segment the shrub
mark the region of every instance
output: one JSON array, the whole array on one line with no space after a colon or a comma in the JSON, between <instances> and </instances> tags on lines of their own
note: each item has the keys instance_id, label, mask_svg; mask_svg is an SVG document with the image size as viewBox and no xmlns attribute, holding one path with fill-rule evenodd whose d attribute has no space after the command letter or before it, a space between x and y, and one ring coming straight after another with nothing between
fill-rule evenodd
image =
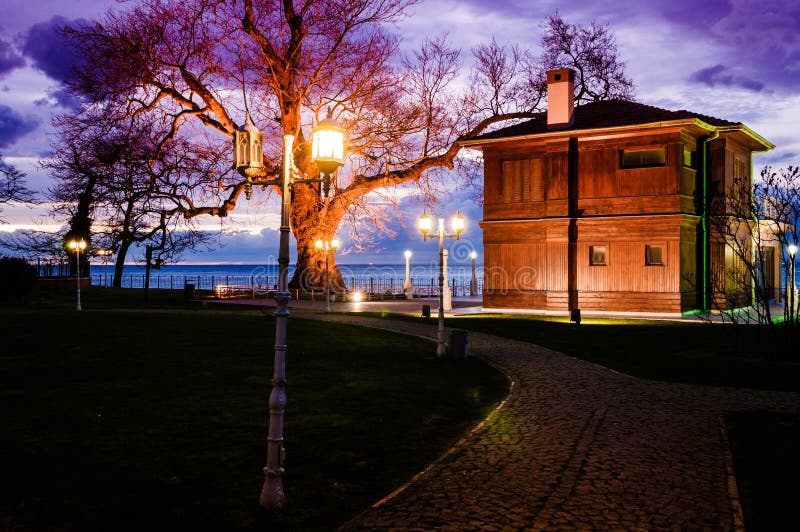
<instances>
[{"instance_id":1,"label":"shrub","mask_svg":"<svg viewBox=\"0 0 800 532\"><path fill-rule=\"evenodd\" d=\"M15 257L0 257L0 300L22 297L30 292L34 287L36 276L36 271L34 267L29 264L23 259Z\"/></svg>"}]
</instances>

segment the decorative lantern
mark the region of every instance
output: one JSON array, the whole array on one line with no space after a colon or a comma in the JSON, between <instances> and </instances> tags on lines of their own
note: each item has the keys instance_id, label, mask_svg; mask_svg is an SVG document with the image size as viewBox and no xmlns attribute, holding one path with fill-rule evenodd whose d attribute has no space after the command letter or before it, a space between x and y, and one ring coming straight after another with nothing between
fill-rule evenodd
<instances>
[{"instance_id":1,"label":"decorative lantern","mask_svg":"<svg viewBox=\"0 0 800 532\"><path fill-rule=\"evenodd\" d=\"M243 129L234 132L233 143L234 141L234 155L233 166L240 174L248 179L248 183L255 176L259 174L263 164L262 134L254 124L248 112L245 125Z\"/></svg>"},{"instance_id":2,"label":"decorative lantern","mask_svg":"<svg viewBox=\"0 0 800 532\"><path fill-rule=\"evenodd\" d=\"M318 123L316 127L312 130L312 159L321 173L328 176L344 163L344 130L340 128L334 119L333 119L329 110L327 118Z\"/></svg>"},{"instance_id":3,"label":"decorative lantern","mask_svg":"<svg viewBox=\"0 0 800 532\"><path fill-rule=\"evenodd\" d=\"M418 219L418 225L419 229L426 238L430 232L432 228L432 221L431 216L424 212L422 216Z\"/></svg>"}]
</instances>

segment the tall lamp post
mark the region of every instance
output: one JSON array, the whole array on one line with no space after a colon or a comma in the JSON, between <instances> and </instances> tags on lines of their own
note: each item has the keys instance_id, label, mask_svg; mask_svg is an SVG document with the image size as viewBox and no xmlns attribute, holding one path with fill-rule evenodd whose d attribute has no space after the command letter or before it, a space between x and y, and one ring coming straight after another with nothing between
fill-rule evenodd
<instances>
[{"instance_id":1,"label":"tall lamp post","mask_svg":"<svg viewBox=\"0 0 800 532\"><path fill-rule=\"evenodd\" d=\"M86 241L83 239L73 239L68 242L68 248L76 252L76 268L77 290L77 299L76 310L81 312L81 288L80 265L80 252L86 249L87 245Z\"/></svg>"},{"instance_id":2,"label":"tall lamp post","mask_svg":"<svg viewBox=\"0 0 800 532\"><path fill-rule=\"evenodd\" d=\"M114 252L110 249L106 249L102 248L96 251L96 256L102 256L104 261L103 280L103 285L107 287L108 285L108 272L107 268L108 264L108 257Z\"/></svg>"},{"instance_id":3,"label":"tall lamp post","mask_svg":"<svg viewBox=\"0 0 800 532\"><path fill-rule=\"evenodd\" d=\"M325 288L326 312L331 312L330 299L329 267L329 252L334 252L339 246L338 240L334 239L329 241L320 239L315 242L315 247L320 250L324 250L325 256Z\"/></svg>"},{"instance_id":4,"label":"tall lamp post","mask_svg":"<svg viewBox=\"0 0 800 532\"><path fill-rule=\"evenodd\" d=\"M410 273L410 259L413 253L409 250L404 251L405 263L405 279L403 287L405 294L406 299L413 299L412 284Z\"/></svg>"},{"instance_id":5,"label":"tall lamp post","mask_svg":"<svg viewBox=\"0 0 800 532\"><path fill-rule=\"evenodd\" d=\"M478 286L476 274L476 262L477 254L474 250L470 253L471 263L471 268L470 291L470 296L477 296L477 286Z\"/></svg>"},{"instance_id":6,"label":"tall lamp post","mask_svg":"<svg viewBox=\"0 0 800 532\"><path fill-rule=\"evenodd\" d=\"M265 477L260 496L260 504L267 509L282 509L286 503L282 480L284 472L283 417L287 402L285 389L286 383L285 365L287 349L287 327L289 294L288 285L291 186L300 183L322 183L327 196L331 174L344 163L344 130L338 127L328 112L328 117L320 122L312 131L312 159L324 178L309 178L301 176L295 166L293 156L294 135L283 134L281 177L272 181L262 181L258 184L280 186L282 195L278 262L279 266L279 276L278 289L275 294L276 306L276 330L275 334L273 387L269 399L269 423L267 447L267 466L263 469ZM253 178L263 173L262 133L257 129L248 112L245 127L234 133L233 142L234 153L233 165L241 175L246 178L245 191L249 199Z\"/></svg>"},{"instance_id":7,"label":"tall lamp post","mask_svg":"<svg viewBox=\"0 0 800 532\"><path fill-rule=\"evenodd\" d=\"M793 325L796 320L795 293L796 289L795 272L795 256L798 250L798 246L793 244L786 247L790 258L790 290L788 299L790 311L789 314L789 322Z\"/></svg>"},{"instance_id":8,"label":"tall lamp post","mask_svg":"<svg viewBox=\"0 0 800 532\"><path fill-rule=\"evenodd\" d=\"M429 238L433 238L438 237L439 247L439 280L438 278L439 294L438 330L437 345L437 357L441 358L446 356L444 316L444 272L443 268L444 238L455 238L457 241L465 228L465 219L458 211L452 220L452 227L453 233L449 234L445 231L444 218L438 218L438 228L436 232L431 235L432 225L432 218L425 212L419 219L419 228L423 235L425 242Z\"/></svg>"}]
</instances>

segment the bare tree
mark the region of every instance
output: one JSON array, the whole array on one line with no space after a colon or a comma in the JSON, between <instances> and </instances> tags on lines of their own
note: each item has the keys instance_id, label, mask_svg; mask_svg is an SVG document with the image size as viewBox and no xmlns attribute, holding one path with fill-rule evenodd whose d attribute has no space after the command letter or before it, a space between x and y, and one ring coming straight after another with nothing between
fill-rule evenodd
<instances>
[{"instance_id":1,"label":"bare tree","mask_svg":"<svg viewBox=\"0 0 800 532\"><path fill-rule=\"evenodd\" d=\"M634 94L634 84L626 75L624 62L620 60L615 38L608 24L601 24L595 21L587 25L575 25L567 23L557 13L549 16L546 22L546 30L541 42L543 52L528 68L531 73L530 77L535 83L536 93L540 94L546 87L546 72L549 70L569 67L576 71L576 89L575 100L577 104L594 101L614 99L631 100Z\"/></svg>"},{"instance_id":2,"label":"bare tree","mask_svg":"<svg viewBox=\"0 0 800 532\"><path fill-rule=\"evenodd\" d=\"M798 243L798 217L800 213L800 168L790 166L776 171L767 165L760 173L760 178L752 184L746 175L734 175L730 185L723 191L715 191L711 204L710 219L711 239L711 258L716 267L712 267L711 290L711 306L725 320L735 323L749 323L770 324L776 321L770 305L784 296L775 276L782 266L785 279L790 280L790 259L787 252L789 245ZM784 299L784 323L794 326L797 322L796 301L791 305L792 295L787 293Z\"/></svg>"},{"instance_id":3,"label":"bare tree","mask_svg":"<svg viewBox=\"0 0 800 532\"><path fill-rule=\"evenodd\" d=\"M154 144L160 151L172 142L210 133L228 139L240 128L245 116L241 94L246 94L249 111L265 134L265 171L256 177L244 179L230 172L218 173L216 187L226 195L196 189L173 209L187 218L205 215L224 217L234 210L242 193L267 185L276 175L280 160L281 135L294 135L294 162L307 176L317 176L306 137L309 126L330 110L348 132L348 162L333 182L330 195L322 196L317 185L294 185L290 219L297 243L297 269L292 283L320 284L324 257L312 244L316 238L331 239L344 220L364 217L381 222L367 199L398 185L417 183L424 189L437 171L453 169L460 149L458 142L475 137L498 123L536 116L542 93L541 86L533 98L525 87L537 86L522 61L525 56L517 47L503 47L493 43L475 50L476 66L469 89L458 91L455 82L461 71L461 54L443 38L426 39L420 50L398 61L398 39L386 30L415 0L309 0L304 2L261 0L191 0L177 4L163 0L147 0L126 12L108 14L104 19L70 33L87 55L86 65L73 85L73 90L112 109L117 116L146 115L165 132ZM578 32L577 50L598 38L601 45L571 58L580 67L581 97L601 98L630 93L616 85L626 83L609 28L593 24L587 33L578 27L559 24L549 31ZM342 281L334 264L334 282Z\"/></svg>"},{"instance_id":4,"label":"bare tree","mask_svg":"<svg viewBox=\"0 0 800 532\"><path fill-rule=\"evenodd\" d=\"M12 202L30 202L33 198L33 193L26 188L24 180L25 174L21 172L15 167L3 161L2 153L0 156L0 205Z\"/></svg>"},{"instance_id":5,"label":"bare tree","mask_svg":"<svg viewBox=\"0 0 800 532\"><path fill-rule=\"evenodd\" d=\"M763 225L769 229L770 238L778 244L783 272L783 277L787 280L784 301L784 322L791 326L796 326L800 321L797 310L798 301L795 295L788 290L792 287L791 274L795 269L791 263L795 258L789 257L788 247L800 243L800 195L800 167L790 166L776 170L769 166L764 167L760 174L760 180L755 186L754 194L758 201L759 213Z\"/></svg>"},{"instance_id":6,"label":"bare tree","mask_svg":"<svg viewBox=\"0 0 800 532\"><path fill-rule=\"evenodd\" d=\"M131 247L137 245L145 246L148 251L146 263L159 265L176 258L185 250L205 241L207 237L176 216L175 205L180 203L187 174L200 174L208 166L198 162L200 150L187 147L184 142L172 142L158 153L152 139L161 133L153 131L152 125L135 120L131 123L105 120L100 112L85 111L74 115L61 115L54 119L58 132L54 146L54 157L44 163L58 182L50 189L50 197L54 202L54 213L67 216L70 224L64 240L77 237L116 251L114 286L121 287L122 271Z\"/></svg>"}]
</instances>

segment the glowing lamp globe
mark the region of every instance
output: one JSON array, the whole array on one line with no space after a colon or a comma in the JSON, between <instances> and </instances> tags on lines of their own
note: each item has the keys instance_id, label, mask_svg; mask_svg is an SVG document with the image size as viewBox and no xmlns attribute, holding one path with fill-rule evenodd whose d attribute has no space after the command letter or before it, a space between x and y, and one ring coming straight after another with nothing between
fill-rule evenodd
<instances>
[{"instance_id":1,"label":"glowing lamp globe","mask_svg":"<svg viewBox=\"0 0 800 532\"><path fill-rule=\"evenodd\" d=\"M432 220L431 216L426 213L422 213L424 214L419 218L418 223L419 230L421 231L424 236L427 236L430 232L432 228Z\"/></svg>"},{"instance_id":2,"label":"glowing lamp globe","mask_svg":"<svg viewBox=\"0 0 800 532\"><path fill-rule=\"evenodd\" d=\"M71 250L76 251L80 251L85 250L87 245L85 241L83 239L79 240L71 240L68 242L68 246Z\"/></svg>"},{"instance_id":3,"label":"glowing lamp globe","mask_svg":"<svg viewBox=\"0 0 800 532\"><path fill-rule=\"evenodd\" d=\"M317 125L312 131L312 159L321 173L328 175L332 173L340 166L344 163L344 130L338 126L335 120L331 117L329 112L328 117L317 124Z\"/></svg>"},{"instance_id":4,"label":"glowing lamp globe","mask_svg":"<svg viewBox=\"0 0 800 532\"><path fill-rule=\"evenodd\" d=\"M457 237L464 231L466 222L464 216L460 214L460 210L453 218L452 223L452 228Z\"/></svg>"}]
</instances>

